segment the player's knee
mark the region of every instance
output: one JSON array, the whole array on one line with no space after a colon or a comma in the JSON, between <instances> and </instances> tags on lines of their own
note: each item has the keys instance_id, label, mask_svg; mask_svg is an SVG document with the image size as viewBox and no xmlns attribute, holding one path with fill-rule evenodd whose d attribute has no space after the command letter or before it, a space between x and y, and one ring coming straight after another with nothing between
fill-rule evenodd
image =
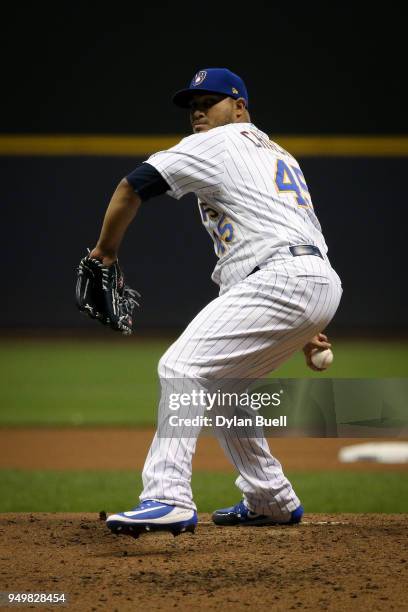
<instances>
[{"instance_id":1,"label":"player's knee","mask_svg":"<svg viewBox=\"0 0 408 612\"><path fill-rule=\"evenodd\" d=\"M164 354L160 359L158 365L158 374L160 378L164 378L169 375L167 373L168 369L168 363L166 358L166 354Z\"/></svg>"},{"instance_id":2,"label":"player's knee","mask_svg":"<svg viewBox=\"0 0 408 612\"><path fill-rule=\"evenodd\" d=\"M197 362L197 360L194 355L183 351L183 348L174 344L164 354L161 358L158 365L158 373L160 378L199 378L204 376L203 370Z\"/></svg>"},{"instance_id":3,"label":"player's knee","mask_svg":"<svg viewBox=\"0 0 408 612\"><path fill-rule=\"evenodd\" d=\"M177 361L172 355L171 351L169 349L160 359L158 365L158 374L160 378L176 378L183 377L183 373L181 368Z\"/></svg>"}]
</instances>

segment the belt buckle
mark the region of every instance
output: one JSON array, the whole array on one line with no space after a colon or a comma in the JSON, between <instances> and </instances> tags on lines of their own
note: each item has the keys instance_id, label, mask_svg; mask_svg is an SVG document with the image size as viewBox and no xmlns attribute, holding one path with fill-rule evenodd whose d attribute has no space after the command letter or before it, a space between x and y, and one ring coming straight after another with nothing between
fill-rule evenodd
<instances>
[{"instance_id":1,"label":"belt buckle","mask_svg":"<svg viewBox=\"0 0 408 612\"><path fill-rule=\"evenodd\" d=\"M323 257L320 251L317 246L311 245L296 245L289 247L289 249L291 253L294 257L298 256L302 256L309 255L317 256L323 259Z\"/></svg>"}]
</instances>

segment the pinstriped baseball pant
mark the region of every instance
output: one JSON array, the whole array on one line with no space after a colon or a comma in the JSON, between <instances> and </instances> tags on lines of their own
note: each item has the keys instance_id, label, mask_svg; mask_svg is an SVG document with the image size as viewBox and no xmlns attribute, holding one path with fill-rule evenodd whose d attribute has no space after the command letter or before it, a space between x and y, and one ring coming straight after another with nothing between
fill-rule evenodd
<instances>
[{"instance_id":1,"label":"pinstriped baseball pant","mask_svg":"<svg viewBox=\"0 0 408 612\"><path fill-rule=\"evenodd\" d=\"M175 379L216 381L222 389L222 379L260 379L277 368L310 340L312 336L324 329L336 312L341 296L341 286L338 276L326 262L310 255L285 264L271 264L238 283L207 305L193 320L182 334L160 359L158 370L163 389L158 414L159 426L168 417L168 383ZM236 483L251 511L274 516L278 520L285 520L300 503L278 460L271 453L264 437L250 437L224 427L214 427L215 432L226 455L240 473ZM141 500L152 499L181 507L195 509L190 485L192 459L196 448L197 428L193 434L187 430L176 437L162 437L156 432L144 466ZM191 407L190 417L204 413L204 407Z\"/></svg>"}]
</instances>

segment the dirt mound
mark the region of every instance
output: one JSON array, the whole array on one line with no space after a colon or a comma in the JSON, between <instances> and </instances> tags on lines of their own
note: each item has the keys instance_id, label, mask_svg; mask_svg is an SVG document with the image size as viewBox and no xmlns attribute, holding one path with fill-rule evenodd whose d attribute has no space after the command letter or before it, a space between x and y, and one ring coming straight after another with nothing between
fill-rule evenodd
<instances>
[{"instance_id":1,"label":"dirt mound","mask_svg":"<svg viewBox=\"0 0 408 612\"><path fill-rule=\"evenodd\" d=\"M218 610L271 609L281 612L293 609L320 610L372 610L405 609L408 598L408 515L306 515L303 524L294 527L230 528L214 527L208 515L200 515L201 522L195 534L184 534L176 538L167 533L147 534L135 540L125 536L113 536L95 514L4 514L0 515L0 591L66 593L69 610L167 610L172 607L184 610ZM43 610L56 608L40 605Z\"/></svg>"}]
</instances>

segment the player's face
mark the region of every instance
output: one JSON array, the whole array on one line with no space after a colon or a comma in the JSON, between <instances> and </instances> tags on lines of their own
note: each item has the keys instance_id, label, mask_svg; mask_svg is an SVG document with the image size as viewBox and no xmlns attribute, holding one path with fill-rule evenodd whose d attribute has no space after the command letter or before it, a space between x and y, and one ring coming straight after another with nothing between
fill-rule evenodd
<instances>
[{"instance_id":1,"label":"player's face","mask_svg":"<svg viewBox=\"0 0 408 612\"><path fill-rule=\"evenodd\" d=\"M229 97L218 94L208 94L198 95L193 96L190 102L190 120L194 133L204 132L216 127L235 122L235 100Z\"/></svg>"}]
</instances>

